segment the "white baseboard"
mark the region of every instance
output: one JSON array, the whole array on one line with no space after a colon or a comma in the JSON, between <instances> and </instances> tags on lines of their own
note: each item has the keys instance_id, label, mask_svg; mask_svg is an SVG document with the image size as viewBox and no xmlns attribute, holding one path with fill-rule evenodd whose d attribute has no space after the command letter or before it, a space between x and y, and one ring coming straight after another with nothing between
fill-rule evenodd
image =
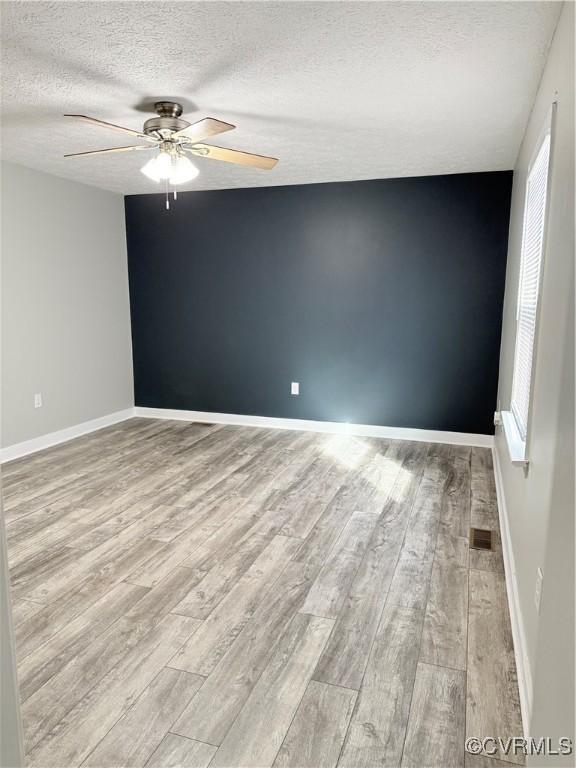
<instances>
[{"instance_id":1,"label":"white baseboard","mask_svg":"<svg viewBox=\"0 0 576 768\"><path fill-rule=\"evenodd\" d=\"M4 463L68 441L86 434L134 417L134 407L123 410L70 427L19 443L2 449L0 453L0 463Z\"/></svg>"},{"instance_id":2,"label":"white baseboard","mask_svg":"<svg viewBox=\"0 0 576 768\"><path fill-rule=\"evenodd\" d=\"M134 415L139 417L191 421L276 429L283 429L337 434L428 442L491 448L493 444L493 436L478 434L369 425L257 416L170 409L138 407L134 407Z\"/></svg>"},{"instance_id":3,"label":"white baseboard","mask_svg":"<svg viewBox=\"0 0 576 768\"><path fill-rule=\"evenodd\" d=\"M152 418L204 422L275 429L282 429L372 437L483 447L492 448L494 438L490 435L369 425L257 416L170 409L135 407L122 410L99 418L3 448L0 452L0 463L4 463L62 443L133 417Z\"/></svg>"},{"instance_id":4,"label":"white baseboard","mask_svg":"<svg viewBox=\"0 0 576 768\"><path fill-rule=\"evenodd\" d=\"M527 646L518 589L514 556L508 519L508 515L499 455L495 444L492 450L503 554L506 585L518 679L520 702L524 735L528 738L532 707L532 678L529 661L527 654Z\"/></svg>"}]
</instances>

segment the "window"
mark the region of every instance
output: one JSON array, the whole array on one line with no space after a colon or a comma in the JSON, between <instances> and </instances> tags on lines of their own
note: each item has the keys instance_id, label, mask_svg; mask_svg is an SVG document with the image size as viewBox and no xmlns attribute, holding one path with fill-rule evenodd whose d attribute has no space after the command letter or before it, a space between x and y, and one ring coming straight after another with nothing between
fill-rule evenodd
<instances>
[{"instance_id":1,"label":"window","mask_svg":"<svg viewBox=\"0 0 576 768\"><path fill-rule=\"evenodd\" d=\"M544 248L546 209L551 138L551 119L538 144L535 156L529 168L526 190L521 251L521 259L517 309L516 339L511 400L511 412L502 415L512 461L526 462L526 445L529 427L533 364L542 260Z\"/></svg>"}]
</instances>

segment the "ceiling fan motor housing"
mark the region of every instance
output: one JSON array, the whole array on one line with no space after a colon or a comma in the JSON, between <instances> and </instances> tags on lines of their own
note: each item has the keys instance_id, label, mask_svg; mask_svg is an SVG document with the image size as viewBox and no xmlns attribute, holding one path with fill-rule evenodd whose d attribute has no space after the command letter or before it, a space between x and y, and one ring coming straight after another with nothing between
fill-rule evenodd
<instances>
[{"instance_id":1,"label":"ceiling fan motor housing","mask_svg":"<svg viewBox=\"0 0 576 768\"><path fill-rule=\"evenodd\" d=\"M182 130L190 125L190 123L180 118L182 111L182 106L178 103L167 101L155 102L155 109L159 117L151 118L144 123L143 132L147 135L153 135L158 134L167 139L173 132Z\"/></svg>"}]
</instances>

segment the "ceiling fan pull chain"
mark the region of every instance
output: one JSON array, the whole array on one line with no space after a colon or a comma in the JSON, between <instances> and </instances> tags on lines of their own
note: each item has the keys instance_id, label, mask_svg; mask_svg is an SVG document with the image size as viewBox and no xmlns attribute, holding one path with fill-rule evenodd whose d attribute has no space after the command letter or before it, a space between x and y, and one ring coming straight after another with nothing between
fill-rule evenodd
<instances>
[{"instance_id":1,"label":"ceiling fan pull chain","mask_svg":"<svg viewBox=\"0 0 576 768\"><path fill-rule=\"evenodd\" d=\"M166 210L170 210L169 195L169 183L167 178L165 181L165 188L166 200L165 204L166 206Z\"/></svg>"},{"instance_id":2,"label":"ceiling fan pull chain","mask_svg":"<svg viewBox=\"0 0 576 768\"><path fill-rule=\"evenodd\" d=\"M176 201L177 199L177 190L175 189L173 193L174 200Z\"/></svg>"}]
</instances>

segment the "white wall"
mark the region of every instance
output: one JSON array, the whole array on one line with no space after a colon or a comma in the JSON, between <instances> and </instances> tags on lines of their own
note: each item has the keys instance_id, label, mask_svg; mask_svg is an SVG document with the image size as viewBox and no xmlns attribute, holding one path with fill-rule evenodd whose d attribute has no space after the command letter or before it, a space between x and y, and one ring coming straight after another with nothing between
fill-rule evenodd
<instances>
[{"instance_id":1,"label":"white wall","mask_svg":"<svg viewBox=\"0 0 576 768\"><path fill-rule=\"evenodd\" d=\"M548 231L543 274L533 397L533 416L529 446L529 473L509 462L505 437L499 428L495 440L514 560L518 604L514 606L521 627L523 662L519 673L525 673L531 735L572 735L574 728L574 293L574 4L568 1L563 9L514 172L514 177L500 367L499 408L508 411L510 404L523 212L527 168L552 101L557 101L556 123L551 166ZM535 608L534 594L538 566L542 568L544 580L540 615Z\"/></svg>"},{"instance_id":2,"label":"white wall","mask_svg":"<svg viewBox=\"0 0 576 768\"><path fill-rule=\"evenodd\" d=\"M123 200L120 196L5 162L2 167L2 446L6 447L122 410L133 406L133 389L127 265ZM34 393L42 393L43 408L34 409Z\"/></svg>"}]
</instances>

